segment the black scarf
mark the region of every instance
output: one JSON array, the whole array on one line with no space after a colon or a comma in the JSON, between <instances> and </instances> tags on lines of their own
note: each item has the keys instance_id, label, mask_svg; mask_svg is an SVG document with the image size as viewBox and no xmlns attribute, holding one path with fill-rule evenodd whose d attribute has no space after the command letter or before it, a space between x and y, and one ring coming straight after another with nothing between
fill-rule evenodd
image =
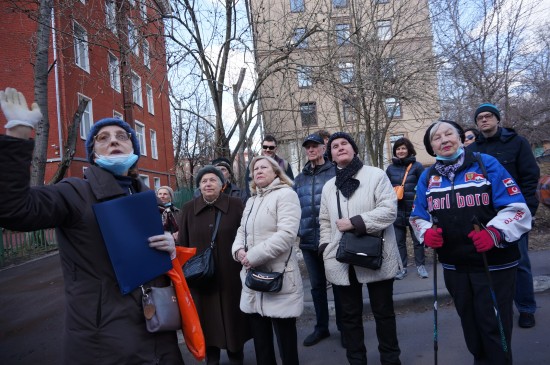
<instances>
[{"instance_id":1,"label":"black scarf","mask_svg":"<svg viewBox=\"0 0 550 365\"><path fill-rule=\"evenodd\" d=\"M360 181L352 177L363 167L362 161L355 155L350 163L346 167L341 169L339 168L336 169L336 180L335 184L338 190L340 190L344 196L349 199L354 192L359 186Z\"/></svg>"}]
</instances>

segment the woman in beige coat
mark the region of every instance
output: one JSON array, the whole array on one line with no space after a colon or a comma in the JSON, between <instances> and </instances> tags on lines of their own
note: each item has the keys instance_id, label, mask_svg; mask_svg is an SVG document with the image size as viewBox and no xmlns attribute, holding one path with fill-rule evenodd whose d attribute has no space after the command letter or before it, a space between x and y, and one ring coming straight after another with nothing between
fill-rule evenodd
<instances>
[{"instance_id":1,"label":"woman in beige coat","mask_svg":"<svg viewBox=\"0 0 550 365\"><path fill-rule=\"evenodd\" d=\"M393 305L393 279L402 267L393 227L397 210L396 197L390 181L383 170L373 167L365 166L357 156L358 149L352 138L346 133L338 132L332 135L328 143L329 158L337 163L336 177L328 181L323 188L320 211L320 251L323 255L327 280L331 282L341 301L341 330L349 364L367 364L362 317L363 307L362 287L366 282L369 292L369 298L376 325L381 364L400 364L400 351L397 340L395 315ZM381 269L373 270L343 263L336 260L336 254L343 232L349 231L358 235L384 230L383 259ZM342 218L338 216L337 193L341 204Z\"/></svg>"},{"instance_id":2,"label":"woman in beige coat","mask_svg":"<svg viewBox=\"0 0 550 365\"><path fill-rule=\"evenodd\" d=\"M296 318L303 312L303 290L302 281L295 252L293 248L297 235L300 219L300 203L297 195L291 187L292 182L275 161L267 156L258 156L251 161L252 181L251 185L252 197L248 199L232 249L233 257L244 266L240 274L243 288L241 294L240 309L245 313L249 314L253 337L257 364L268 365L276 365L273 337L273 329L277 338L283 365L298 365ZM271 272L285 272L281 292L271 293L255 291L245 285L246 272L250 268Z\"/></svg>"}]
</instances>

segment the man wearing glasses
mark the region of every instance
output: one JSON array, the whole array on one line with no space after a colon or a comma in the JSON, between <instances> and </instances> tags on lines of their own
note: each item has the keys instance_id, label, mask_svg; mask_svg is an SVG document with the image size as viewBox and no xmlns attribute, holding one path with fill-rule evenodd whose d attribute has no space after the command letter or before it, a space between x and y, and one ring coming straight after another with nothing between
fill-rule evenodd
<instances>
[{"instance_id":1,"label":"man wearing glasses","mask_svg":"<svg viewBox=\"0 0 550 365\"><path fill-rule=\"evenodd\" d=\"M475 142L467 147L472 151L488 154L496 158L512 176L519 186L530 210L532 216L534 216L538 206L538 201L535 194L540 175L540 171L528 142L524 137L518 135L513 129L500 126L501 117L500 112L495 105L488 103L483 103L477 109L474 116L474 121L481 133ZM534 295L533 280L528 252L528 235L526 232L517 243L521 254L517 269L516 290L514 301L520 314L518 325L523 328L530 328L535 326L535 319L536 303ZM514 189L510 189L508 193L513 194Z\"/></svg>"},{"instance_id":2,"label":"man wearing glasses","mask_svg":"<svg viewBox=\"0 0 550 365\"><path fill-rule=\"evenodd\" d=\"M261 155L269 157L275 160L288 177L294 180L294 177L292 169L289 163L285 160L277 155L277 141L275 137L271 135L265 135L265 136L262 142L262 146ZM246 188L247 196L250 196L250 187L249 185L251 180L249 167L247 167L246 176Z\"/></svg>"}]
</instances>

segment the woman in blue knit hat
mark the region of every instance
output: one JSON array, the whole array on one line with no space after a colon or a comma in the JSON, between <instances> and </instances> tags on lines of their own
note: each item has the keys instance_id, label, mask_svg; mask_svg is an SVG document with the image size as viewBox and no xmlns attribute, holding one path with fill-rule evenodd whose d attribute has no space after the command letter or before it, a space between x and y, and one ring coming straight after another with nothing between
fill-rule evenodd
<instances>
[{"instance_id":1,"label":"woman in blue knit hat","mask_svg":"<svg viewBox=\"0 0 550 365\"><path fill-rule=\"evenodd\" d=\"M0 182L0 226L19 231L28 231L55 227L65 286L66 311L63 341L63 364L183 364L175 331L151 333L147 331L141 301L141 288L137 289L126 295L122 295L99 227L92 206L97 203L144 191L148 189L139 179L134 169L140 154L138 141L134 130L124 121L112 118L104 119L95 123L87 136L86 149L91 166L85 170L84 179L74 177L65 179L58 184L38 187L29 187L30 167L34 142L31 138L32 130L43 117L36 102L29 109L23 94L12 88L0 92L0 104L7 121L5 135L0 135L0 168L3 172ZM176 256L174 240L170 234L149 237L149 247L169 253L172 259ZM153 286L166 286L170 284L168 277L163 275L147 283Z\"/></svg>"}]
</instances>

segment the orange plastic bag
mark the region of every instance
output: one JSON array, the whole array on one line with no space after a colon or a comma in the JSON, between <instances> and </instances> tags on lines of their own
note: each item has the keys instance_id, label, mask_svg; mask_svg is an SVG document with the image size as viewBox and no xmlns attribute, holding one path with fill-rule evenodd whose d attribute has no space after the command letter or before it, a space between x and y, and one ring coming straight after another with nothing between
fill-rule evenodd
<instances>
[{"instance_id":1,"label":"orange plastic bag","mask_svg":"<svg viewBox=\"0 0 550 365\"><path fill-rule=\"evenodd\" d=\"M202 361L205 357L205 342L202 329L196 308L189 289L182 270L182 265L195 254L197 248L176 247L177 257L172 262L173 268L166 273L171 279L175 289L182 320L182 329L187 347L191 353L198 361Z\"/></svg>"}]
</instances>

